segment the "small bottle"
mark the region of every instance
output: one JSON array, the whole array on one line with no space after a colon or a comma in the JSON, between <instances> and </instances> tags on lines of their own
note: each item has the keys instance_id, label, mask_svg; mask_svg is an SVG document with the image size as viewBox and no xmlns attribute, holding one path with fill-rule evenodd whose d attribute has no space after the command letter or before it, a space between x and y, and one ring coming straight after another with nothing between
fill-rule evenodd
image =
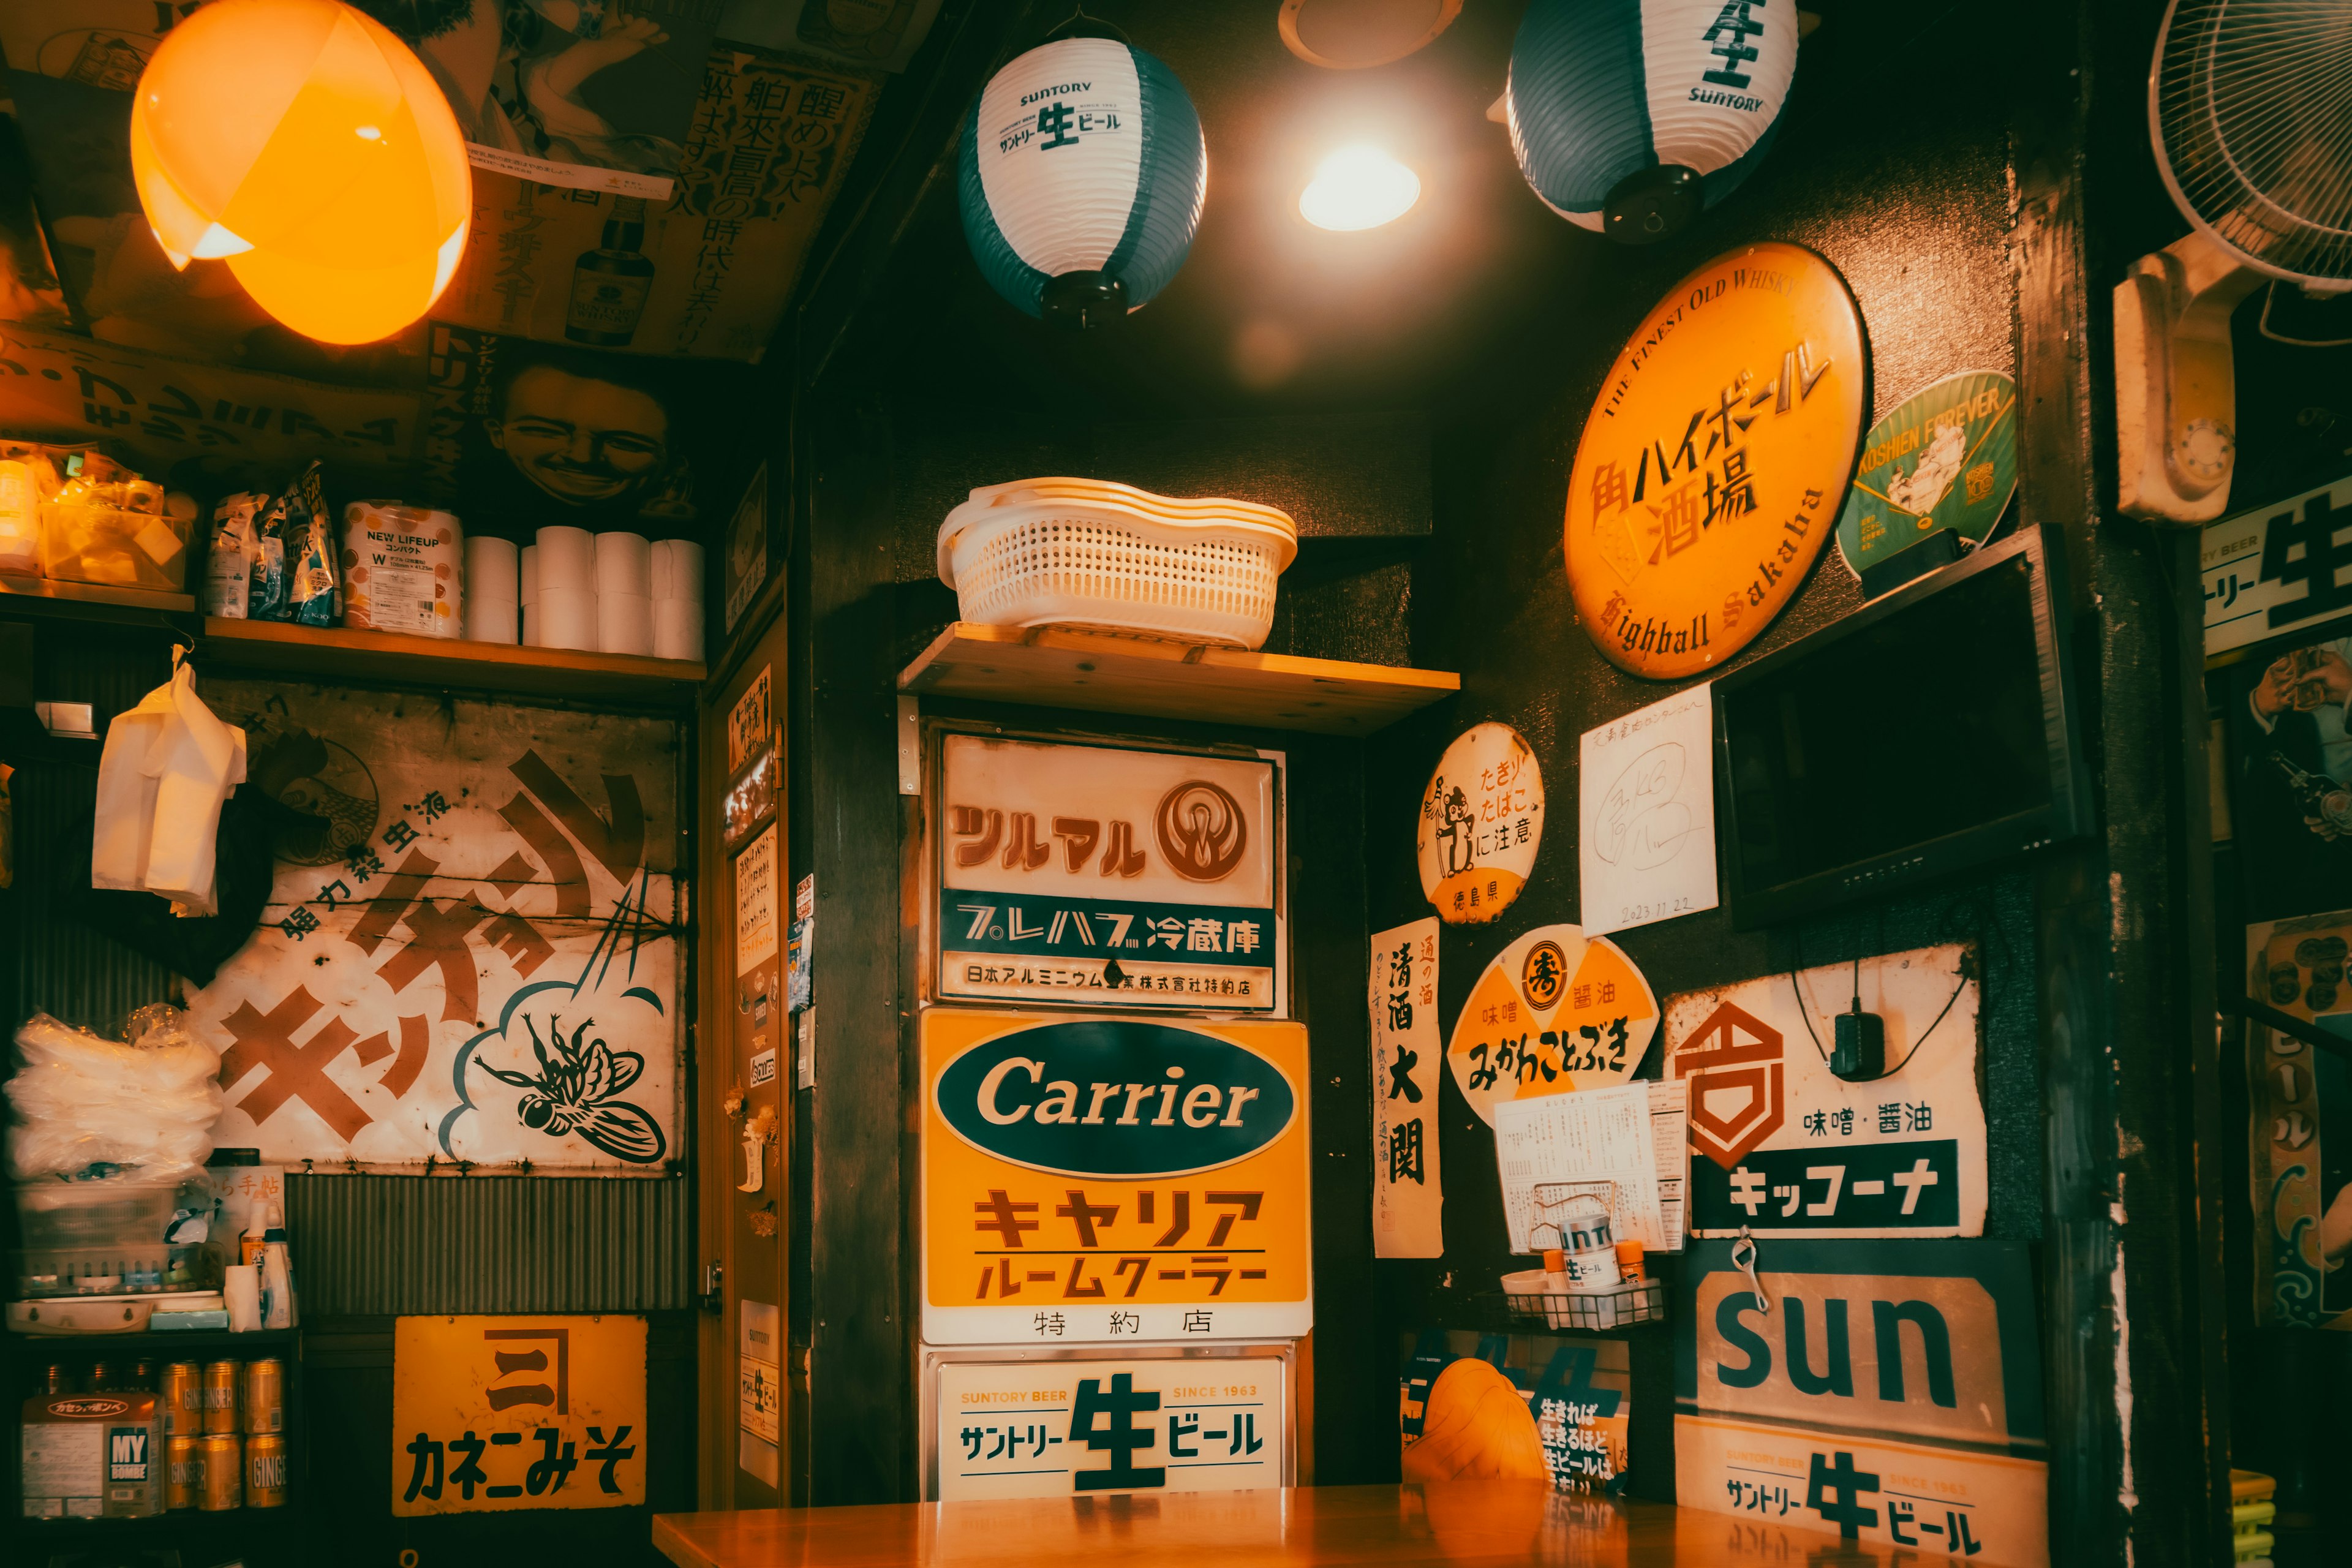
<instances>
[{"instance_id":1,"label":"small bottle","mask_svg":"<svg viewBox=\"0 0 2352 1568\"><path fill-rule=\"evenodd\" d=\"M1643 1268L1645 1249L1639 1240L1622 1240L1613 1244L1622 1281L1628 1284L1641 1282L1646 1279Z\"/></svg>"},{"instance_id":2,"label":"small bottle","mask_svg":"<svg viewBox=\"0 0 2352 1568\"><path fill-rule=\"evenodd\" d=\"M291 1281L289 1247L281 1211L274 1204L268 1210L265 1249L262 1260L263 1310L263 1327L272 1329L291 1328L296 1322L294 1293Z\"/></svg>"},{"instance_id":3,"label":"small bottle","mask_svg":"<svg viewBox=\"0 0 2352 1568\"><path fill-rule=\"evenodd\" d=\"M1570 1289L1570 1284L1565 1254L1561 1248L1546 1248L1542 1254L1546 1294L1564 1294Z\"/></svg>"},{"instance_id":4,"label":"small bottle","mask_svg":"<svg viewBox=\"0 0 2352 1568\"><path fill-rule=\"evenodd\" d=\"M612 215L604 224L601 247L583 253L576 261L565 328L565 338L577 342L606 346L625 346L630 342L646 304L656 267L642 251L645 235L645 199L616 195Z\"/></svg>"}]
</instances>

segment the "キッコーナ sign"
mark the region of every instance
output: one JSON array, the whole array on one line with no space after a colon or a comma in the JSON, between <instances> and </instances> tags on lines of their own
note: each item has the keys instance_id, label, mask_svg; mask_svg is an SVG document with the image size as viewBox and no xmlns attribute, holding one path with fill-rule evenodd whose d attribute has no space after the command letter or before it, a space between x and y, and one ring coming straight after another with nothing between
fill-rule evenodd
<instances>
[{"instance_id":1,"label":"\u30ad\u30c3\u30b3\u30fc\u30ca sign","mask_svg":"<svg viewBox=\"0 0 2352 1568\"><path fill-rule=\"evenodd\" d=\"M1821 257L1801 247L1779 242L1749 246L1714 259L1677 284L1640 325L1612 367L1579 440L1565 511L1565 559L1579 617L1601 652L1629 673L1654 679L1679 679L1721 664L1759 634L1793 595L1831 535L1853 468L1865 405L1866 356L1860 313L1842 278Z\"/></svg>"},{"instance_id":2,"label":"\u30ad\u30c3\u30b3\u30fc\u30ca sign","mask_svg":"<svg viewBox=\"0 0 2352 1568\"><path fill-rule=\"evenodd\" d=\"M494 1317L400 1317L395 1327L391 1511L396 1517L532 1509L641 1507L646 1499L646 1320L622 1316Z\"/></svg>"},{"instance_id":3,"label":"\u30ad\u30c3\u30b3\u30fc\u30ca sign","mask_svg":"<svg viewBox=\"0 0 2352 1568\"><path fill-rule=\"evenodd\" d=\"M939 996L1163 1010L1274 1015L1286 1011L1281 905L1280 779L1275 760L1014 741L951 732L941 737L940 791L935 822Z\"/></svg>"},{"instance_id":4,"label":"\u30ad\u30c3\u30b3\u30fc\u30ca sign","mask_svg":"<svg viewBox=\"0 0 2352 1568\"><path fill-rule=\"evenodd\" d=\"M1310 1327L1305 1029L1294 1025L933 1010L922 1015L924 1340L934 1344L1295 1337Z\"/></svg>"}]
</instances>

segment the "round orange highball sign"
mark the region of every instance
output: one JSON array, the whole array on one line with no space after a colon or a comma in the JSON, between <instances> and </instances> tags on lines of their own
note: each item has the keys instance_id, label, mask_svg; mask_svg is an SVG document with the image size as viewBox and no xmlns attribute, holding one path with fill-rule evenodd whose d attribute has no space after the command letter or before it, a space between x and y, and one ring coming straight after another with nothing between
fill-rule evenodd
<instances>
[{"instance_id":1,"label":"round orange highball sign","mask_svg":"<svg viewBox=\"0 0 2352 1568\"><path fill-rule=\"evenodd\" d=\"M1795 244L1754 244L1714 259L1678 284L1641 324L1614 364L1581 434L1570 484L1565 520L1565 561L1580 622L1607 658L1637 677L1675 680L1716 668L1755 637L1790 597L1832 536L1853 471L1866 408L1867 357L1859 310L1843 279L1822 258Z\"/></svg>"}]
</instances>

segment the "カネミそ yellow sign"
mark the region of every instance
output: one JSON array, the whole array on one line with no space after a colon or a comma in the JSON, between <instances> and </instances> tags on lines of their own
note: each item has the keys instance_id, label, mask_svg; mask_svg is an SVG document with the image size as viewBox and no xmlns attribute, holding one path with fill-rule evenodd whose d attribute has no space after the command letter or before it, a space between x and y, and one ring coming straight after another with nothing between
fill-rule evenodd
<instances>
[{"instance_id":1,"label":"\u30ab\u30cd\u30df\u305d yellow sign","mask_svg":"<svg viewBox=\"0 0 2352 1568\"><path fill-rule=\"evenodd\" d=\"M1041 1343L1295 1338L1311 1327L1306 1029L1298 1024L933 1009L923 1014L922 1245L925 1263L923 1338L928 1343Z\"/></svg>"},{"instance_id":2,"label":"\u30ab\u30cd\u30df\u305d yellow sign","mask_svg":"<svg viewBox=\"0 0 2352 1568\"><path fill-rule=\"evenodd\" d=\"M1566 503L1565 559L1579 617L1603 655L1629 672L1651 679L1678 679L1719 665L1757 636L1793 595L1832 532L1853 467L1865 405L1867 353L1858 308L1843 281L1823 258L1799 246L1777 242L1749 246L1714 259L1675 286L1636 331L1613 365L1580 438Z\"/></svg>"},{"instance_id":3,"label":"\u30ab\u30cd\u30df\u305d yellow sign","mask_svg":"<svg viewBox=\"0 0 2352 1568\"><path fill-rule=\"evenodd\" d=\"M643 1506L647 1471L646 1319L632 1315L402 1317L395 1323L391 1512L397 1517L471 1511Z\"/></svg>"}]
</instances>

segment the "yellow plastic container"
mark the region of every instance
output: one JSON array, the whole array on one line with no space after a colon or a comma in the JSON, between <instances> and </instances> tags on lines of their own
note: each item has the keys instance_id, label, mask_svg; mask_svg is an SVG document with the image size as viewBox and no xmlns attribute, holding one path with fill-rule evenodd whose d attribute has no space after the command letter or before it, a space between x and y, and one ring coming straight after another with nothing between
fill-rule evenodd
<instances>
[{"instance_id":1,"label":"yellow plastic container","mask_svg":"<svg viewBox=\"0 0 2352 1568\"><path fill-rule=\"evenodd\" d=\"M41 507L41 552L43 574L50 578L174 593L183 590L193 520L167 513L162 488L143 479L103 484L68 483Z\"/></svg>"}]
</instances>

